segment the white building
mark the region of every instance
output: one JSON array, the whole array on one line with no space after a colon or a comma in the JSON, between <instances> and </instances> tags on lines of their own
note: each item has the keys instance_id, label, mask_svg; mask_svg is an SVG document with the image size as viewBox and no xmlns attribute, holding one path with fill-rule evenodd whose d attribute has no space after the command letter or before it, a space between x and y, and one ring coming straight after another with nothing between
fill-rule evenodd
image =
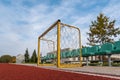
<instances>
[{"instance_id":1,"label":"white building","mask_svg":"<svg viewBox=\"0 0 120 80\"><path fill-rule=\"evenodd\" d=\"M25 58L23 54L18 54L16 57L16 63L23 63L25 60Z\"/></svg>"}]
</instances>

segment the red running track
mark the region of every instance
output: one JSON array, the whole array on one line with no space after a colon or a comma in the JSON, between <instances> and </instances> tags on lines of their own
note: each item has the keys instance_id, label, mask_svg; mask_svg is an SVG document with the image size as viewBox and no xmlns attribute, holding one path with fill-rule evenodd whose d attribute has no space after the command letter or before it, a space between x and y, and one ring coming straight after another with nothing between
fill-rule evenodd
<instances>
[{"instance_id":1,"label":"red running track","mask_svg":"<svg viewBox=\"0 0 120 80\"><path fill-rule=\"evenodd\" d=\"M19 65L11 64L0 64L0 80L118 80L116 79L108 78L97 76L88 75L82 74L73 73L60 71L54 70L45 69L36 67L28 66Z\"/></svg>"}]
</instances>

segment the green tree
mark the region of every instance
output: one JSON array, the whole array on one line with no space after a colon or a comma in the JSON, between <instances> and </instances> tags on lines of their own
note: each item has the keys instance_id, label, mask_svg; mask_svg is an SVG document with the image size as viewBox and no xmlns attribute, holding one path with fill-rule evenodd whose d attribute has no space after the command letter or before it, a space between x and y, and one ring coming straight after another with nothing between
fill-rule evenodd
<instances>
[{"instance_id":1,"label":"green tree","mask_svg":"<svg viewBox=\"0 0 120 80\"><path fill-rule=\"evenodd\" d=\"M10 55L4 55L0 57L0 62L3 63L10 63L12 58Z\"/></svg>"},{"instance_id":2,"label":"green tree","mask_svg":"<svg viewBox=\"0 0 120 80\"><path fill-rule=\"evenodd\" d=\"M11 62L14 63L16 63L16 56L12 56L11 58Z\"/></svg>"},{"instance_id":3,"label":"green tree","mask_svg":"<svg viewBox=\"0 0 120 80\"><path fill-rule=\"evenodd\" d=\"M113 42L114 41L114 37L117 37L118 34L120 34L120 29L119 28L115 28L114 26L115 24L115 20L111 21L109 19L106 15L105 17L104 14L100 13L98 17L97 15L97 20L91 22L90 28L88 33L87 33L89 37L87 38L89 42L86 44L91 45L92 45L92 46L97 44L99 44L97 45L102 44L106 42Z\"/></svg>"},{"instance_id":4,"label":"green tree","mask_svg":"<svg viewBox=\"0 0 120 80\"><path fill-rule=\"evenodd\" d=\"M37 61L37 57L36 50L34 50L32 55L31 58L31 62L36 63Z\"/></svg>"},{"instance_id":5,"label":"green tree","mask_svg":"<svg viewBox=\"0 0 120 80\"><path fill-rule=\"evenodd\" d=\"M25 52L25 56L24 54L25 58L25 63L28 63L29 61L29 56L28 47Z\"/></svg>"}]
</instances>

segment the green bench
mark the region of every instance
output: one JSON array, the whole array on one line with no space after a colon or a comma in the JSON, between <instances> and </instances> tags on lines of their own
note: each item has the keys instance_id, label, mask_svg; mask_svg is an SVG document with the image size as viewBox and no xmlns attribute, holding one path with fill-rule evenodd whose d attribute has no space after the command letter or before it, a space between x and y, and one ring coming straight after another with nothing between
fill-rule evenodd
<instances>
[{"instance_id":1,"label":"green bench","mask_svg":"<svg viewBox=\"0 0 120 80\"><path fill-rule=\"evenodd\" d=\"M67 51L65 54L67 59L68 58L72 57L72 51L68 50L70 51Z\"/></svg>"},{"instance_id":2,"label":"green bench","mask_svg":"<svg viewBox=\"0 0 120 80\"><path fill-rule=\"evenodd\" d=\"M114 41L114 47L112 51L113 54L120 54L120 41L116 41L115 43Z\"/></svg>"},{"instance_id":3,"label":"green bench","mask_svg":"<svg viewBox=\"0 0 120 80\"><path fill-rule=\"evenodd\" d=\"M112 54L112 49L113 51L114 45L111 43L106 43L102 45L101 46L101 47L99 51L94 54L98 55L107 55Z\"/></svg>"},{"instance_id":4,"label":"green bench","mask_svg":"<svg viewBox=\"0 0 120 80\"><path fill-rule=\"evenodd\" d=\"M61 58L66 58L66 51L62 52L61 53Z\"/></svg>"},{"instance_id":5,"label":"green bench","mask_svg":"<svg viewBox=\"0 0 120 80\"><path fill-rule=\"evenodd\" d=\"M84 47L86 48L82 48L82 55L83 57L87 57L91 55L88 54L89 47Z\"/></svg>"},{"instance_id":6,"label":"green bench","mask_svg":"<svg viewBox=\"0 0 120 80\"><path fill-rule=\"evenodd\" d=\"M99 45L94 45L96 46L89 47L87 51L87 52L89 56L95 56L97 52L98 54L100 47Z\"/></svg>"}]
</instances>

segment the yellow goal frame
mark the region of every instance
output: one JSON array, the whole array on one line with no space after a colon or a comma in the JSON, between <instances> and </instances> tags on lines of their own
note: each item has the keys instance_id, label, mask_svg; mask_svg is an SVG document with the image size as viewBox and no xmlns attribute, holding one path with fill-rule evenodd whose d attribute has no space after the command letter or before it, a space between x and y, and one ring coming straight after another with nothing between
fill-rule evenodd
<instances>
[{"instance_id":1,"label":"yellow goal frame","mask_svg":"<svg viewBox=\"0 0 120 80\"><path fill-rule=\"evenodd\" d=\"M56 26L57 26L57 66L58 68L71 67L82 67L82 46L81 37L81 33L79 28L74 26L69 26L71 25L61 23L60 19L59 21L58 19L54 24L49 27L45 32L38 37L38 56L37 65L40 66L52 66L55 64L41 64L41 60L40 49L40 40L49 41L53 42L54 44L54 42L50 40L45 39L41 38L46 34L53 28ZM61 32L61 24L68 27L73 28L78 30L79 34L78 37L79 35L79 41L80 55L80 63L70 64L66 64L60 63L60 54L61 52L60 47L61 47L60 43L61 35L60 36Z\"/></svg>"}]
</instances>

